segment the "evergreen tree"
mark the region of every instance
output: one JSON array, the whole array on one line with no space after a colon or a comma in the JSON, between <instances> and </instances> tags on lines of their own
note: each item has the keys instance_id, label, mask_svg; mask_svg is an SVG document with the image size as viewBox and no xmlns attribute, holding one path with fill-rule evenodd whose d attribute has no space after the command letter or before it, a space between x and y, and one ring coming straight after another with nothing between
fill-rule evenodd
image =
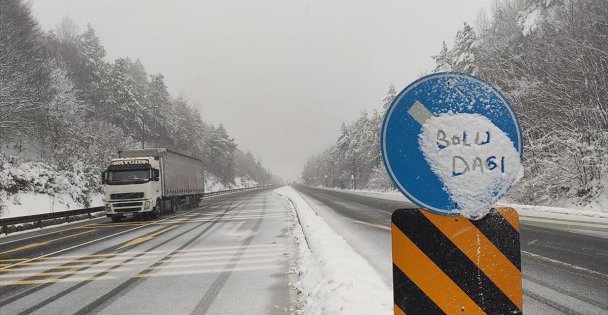
<instances>
[{"instance_id":1,"label":"evergreen tree","mask_svg":"<svg viewBox=\"0 0 608 315\"><path fill-rule=\"evenodd\" d=\"M442 47L438 55L432 56L432 57L435 61L436 65L434 71L438 72L441 71L452 71L453 68L452 63L452 58L449 51L445 41L442 42Z\"/></svg>"}]
</instances>

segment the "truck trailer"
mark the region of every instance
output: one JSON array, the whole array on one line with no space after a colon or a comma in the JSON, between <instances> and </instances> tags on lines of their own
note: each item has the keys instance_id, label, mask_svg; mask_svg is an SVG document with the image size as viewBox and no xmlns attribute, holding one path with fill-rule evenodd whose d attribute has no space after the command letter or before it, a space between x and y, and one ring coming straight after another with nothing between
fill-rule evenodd
<instances>
[{"instance_id":1,"label":"truck trailer","mask_svg":"<svg viewBox=\"0 0 608 315\"><path fill-rule=\"evenodd\" d=\"M118 151L118 158L111 160L107 169L102 174L102 180L105 190L104 198L106 215L115 223L128 216L138 217L142 216L156 217L163 213L175 213L180 205L197 206L204 192L204 179L203 162L199 159L163 148L149 148Z\"/></svg>"}]
</instances>

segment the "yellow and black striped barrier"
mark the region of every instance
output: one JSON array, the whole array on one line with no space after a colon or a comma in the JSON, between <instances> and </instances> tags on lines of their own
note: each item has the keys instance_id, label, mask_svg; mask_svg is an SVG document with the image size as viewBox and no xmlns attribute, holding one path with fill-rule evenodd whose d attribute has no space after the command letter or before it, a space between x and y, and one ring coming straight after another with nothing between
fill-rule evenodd
<instances>
[{"instance_id":1,"label":"yellow and black striped barrier","mask_svg":"<svg viewBox=\"0 0 608 315\"><path fill-rule=\"evenodd\" d=\"M460 216L448 216L435 214L422 209L399 209L392 214L392 225L394 310L394 314L522 314L522 289L519 232L519 220L517 212L511 208L500 208L491 212L481 220L469 220Z\"/></svg>"}]
</instances>

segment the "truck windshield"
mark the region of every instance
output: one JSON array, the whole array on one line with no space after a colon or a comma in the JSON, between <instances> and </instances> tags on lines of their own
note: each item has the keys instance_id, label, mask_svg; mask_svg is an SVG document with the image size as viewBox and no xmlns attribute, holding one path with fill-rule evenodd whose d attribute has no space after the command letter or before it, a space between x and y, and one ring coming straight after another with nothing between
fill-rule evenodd
<instances>
[{"instance_id":1,"label":"truck windshield","mask_svg":"<svg viewBox=\"0 0 608 315\"><path fill-rule=\"evenodd\" d=\"M131 169L129 170L114 170L108 171L107 184L111 185L132 184L147 183L150 179L150 169Z\"/></svg>"}]
</instances>

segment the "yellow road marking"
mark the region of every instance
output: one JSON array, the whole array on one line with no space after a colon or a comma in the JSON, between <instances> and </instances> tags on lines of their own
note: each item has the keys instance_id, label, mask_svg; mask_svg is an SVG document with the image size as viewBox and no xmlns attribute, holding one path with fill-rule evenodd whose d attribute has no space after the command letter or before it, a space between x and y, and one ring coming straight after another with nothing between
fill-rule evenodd
<instances>
[{"instance_id":1,"label":"yellow road marking","mask_svg":"<svg viewBox=\"0 0 608 315\"><path fill-rule=\"evenodd\" d=\"M87 269L89 270L75 271L55 271L51 272L33 273L15 273L0 275L0 278L17 278L21 277L25 278L30 277L51 276L74 275L79 274L83 274L98 273L106 271L106 269ZM120 268L112 270L114 272L118 272L132 270L131 268Z\"/></svg>"},{"instance_id":2,"label":"yellow road marking","mask_svg":"<svg viewBox=\"0 0 608 315\"><path fill-rule=\"evenodd\" d=\"M10 253L24 250L32 248L50 244L51 243L61 240L74 237L81 235L90 233L96 230L89 230L84 232L73 234L66 236L50 240L43 242L37 243L33 243L23 246L6 251L2 252L0 252L0 255L4 255Z\"/></svg>"},{"instance_id":3,"label":"yellow road marking","mask_svg":"<svg viewBox=\"0 0 608 315\"><path fill-rule=\"evenodd\" d=\"M114 277L106 276L99 277L76 277L62 278L64 279L58 278L47 279L31 280L22 280L14 282L6 282L0 281L0 286L19 285L43 284L48 283L71 282L80 282L100 280L104 280L115 279Z\"/></svg>"},{"instance_id":4,"label":"yellow road marking","mask_svg":"<svg viewBox=\"0 0 608 315\"><path fill-rule=\"evenodd\" d=\"M147 236L141 237L134 239L118 248L118 249L122 249L142 243L153 239L159 235L163 233L167 232L179 226L175 225L174 225Z\"/></svg>"},{"instance_id":5,"label":"yellow road marking","mask_svg":"<svg viewBox=\"0 0 608 315\"><path fill-rule=\"evenodd\" d=\"M369 223L367 222L355 220L354 223L356 223L366 225L373 227L390 231L392 229L388 226L377 224Z\"/></svg>"},{"instance_id":6,"label":"yellow road marking","mask_svg":"<svg viewBox=\"0 0 608 315\"><path fill-rule=\"evenodd\" d=\"M114 265L118 261L126 260L134 255L123 256L104 259L100 258L85 259L86 257L75 260L67 260L46 259L42 261L33 262L22 264L22 266L30 266L21 268L0 270L0 274L4 272L13 272L21 270L37 270L60 269L67 269L80 268L92 265L99 266L106 265L102 262L108 262L108 265ZM276 248L254 248L250 249L246 248L242 250L226 250L209 252L199 251L190 251L177 253L171 257L175 260L188 259L190 260L203 259L229 258L236 254L241 254L245 257L257 254L271 254L279 257L283 257L282 255L286 250L277 246ZM160 256L157 254L151 253L147 253L137 258L135 262L140 264L145 263ZM69 264L66 265L52 266L56 264Z\"/></svg>"},{"instance_id":7,"label":"yellow road marking","mask_svg":"<svg viewBox=\"0 0 608 315\"><path fill-rule=\"evenodd\" d=\"M13 262L27 260L25 259L2 259L1 261L0 259L0 263Z\"/></svg>"},{"instance_id":8,"label":"yellow road marking","mask_svg":"<svg viewBox=\"0 0 608 315\"><path fill-rule=\"evenodd\" d=\"M44 258L49 256L54 255L70 250L84 246L90 244L103 240L107 239L130 232L147 226L152 226L152 224L148 224L139 226L116 233L109 235L104 236L90 241L79 244L50 253L37 257L32 258L6 266L0 266L0 271L15 267L24 264ZM155 222L161 222L178 217L191 213L195 211L198 211L202 208L197 208L186 212L182 214L178 214Z\"/></svg>"},{"instance_id":9,"label":"yellow road marking","mask_svg":"<svg viewBox=\"0 0 608 315\"><path fill-rule=\"evenodd\" d=\"M235 226L230 230L230 234L235 234L238 229L240 229L241 226L244 225L245 221L240 221L239 223L235 224Z\"/></svg>"},{"instance_id":10,"label":"yellow road marking","mask_svg":"<svg viewBox=\"0 0 608 315\"><path fill-rule=\"evenodd\" d=\"M51 267L47 265L36 265L27 267L23 267L11 269L0 270L0 274L5 273L23 271L44 270L42 271L53 270L66 270L87 267L111 267L117 264L113 262L111 263L86 264L74 265L67 265L61 266ZM121 267L128 265L144 265L150 262L129 262L127 263L120 263Z\"/></svg>"}]
</instances>

